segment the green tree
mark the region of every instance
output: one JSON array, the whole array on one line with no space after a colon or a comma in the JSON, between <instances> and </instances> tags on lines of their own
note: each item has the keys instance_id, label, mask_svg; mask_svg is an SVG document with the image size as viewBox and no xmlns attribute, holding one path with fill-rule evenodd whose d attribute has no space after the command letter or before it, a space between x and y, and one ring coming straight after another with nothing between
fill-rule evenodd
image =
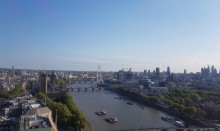
<instances>
[{"instance_id":1,"label":"green tree","mask_svg":"<svg viewBox=\"0 0 220 131\"><path fill-rule=\"evenodd\" d=\"M195 114L197 110L196 109L194 106L190 106L192 107L187 107L185 108L185 112L190 115L194 115Z\"/></svg>"},{"instance_id":2,"label":"green tree","mask_svg":"<svg viewBox=\"0 0 220 131\"><path fill-rule=\"evenodd\" d=\"M59 85L64 85L66 83L64 79L65 78L60 78L56 80L56 84Z\"/></svg>"},{"instance_id":3,"label":"green tree","mask_svg":"<svg viewBox=\"0 0 220 131\"><path fill-rule=\"evenodd\" d=\"M11 90L10 94L13 95L17 96L21 94L23 91L22 87L21 86L17 86L17 85Z\"/></svg>"},{"instance_id":4,"label":"green tree","mask_svg":"<svg viewBox=\"0 0 220 131\"><path fill-rule=\"evenodd\" d=\"M158 99L157 98L153 96L150 96L146 98L148 99L148 100L154 103L157 103L158 101Z\"/></svg>"},{"instance_id":5,"label":"green tree","mask_svg":"<svg viewBox=\"0 0 220 131\"><path fill-rule=\"evenodd\" d=\"M53 114L53 118L55 118L55 113L57 108L58 123L61 127L65 128L72 127L76 129L76 130L83 129L85 126L87 121L86 120L86 119L82 113L83 112L80 112L73 101L72 96L68 93L65 94L62 98L61 102L56 102L52 100L47 96L43 93L39 93L37 98L46 99L47 103L47 106L52 110Z\"/></svg>"},{"instance_id":6,"label":"green tree","mask_svg":"<svg viewBox=\"0 0 220 131\"><path fill-rule=\"evenodd\" d=\"M7 91L2 91L4 90L0 91L0 98L3 98L8 99L10 95Z\"/></svg>"},{"instance_id":7,"label":"green tree","mask_svg":"<svg viewBox=\"0 0 220 131\"><path fill-rule=\"evenodd\" d=\"M58 121L59 125L62 127L66 127L70 126L66 120L70 119L70 118L72 115L68 108L67 107L67 106L61 103L52 101L48 96L41 92L39 93L38 94L38 98L45 100L46 100L48 108L49 107L52 111L53 117L55 120L56 109L57 111L57 117L59 118Z\"/></svg>"},{"instance_id":8,"label":"green tree","mask_svg":"<svg viewBox=\"0 0 220 131\"><path fill-rule=\"evenodd\" d=\"M68 108L73 115L71 119L71 122L74 122L71 124L76 125L74 126L80 129L83 129L84 128L86 123L86 119L82 113L83 112L80 112L73 101L72 97L70 93L65 93L64 97L62 99L64 104L67 105Z\"/></svg>"},{"instance_id":9,"label":"green tree","mask_svg":"<svg viewBox=\"0 0 220 131\"><path fill-rule=\"evenodd\" d=\"M201 97L198 95L193 93L192 95L191 93L191 100L195 102L197 102L201 101Z\"/></svg>"}]
</instances>

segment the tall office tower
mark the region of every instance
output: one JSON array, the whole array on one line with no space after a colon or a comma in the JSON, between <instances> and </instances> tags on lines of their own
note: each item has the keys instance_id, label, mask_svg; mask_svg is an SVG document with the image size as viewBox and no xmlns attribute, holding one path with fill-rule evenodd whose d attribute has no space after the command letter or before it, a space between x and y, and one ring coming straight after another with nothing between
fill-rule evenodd
<instances>
[{"instance_id":1,"label":"tall office tower","mask_svg":"<svg viewBox=\"0 0 220 131\"><path fill-rule=\"evenodd\" d=\"M217 70L213 65L211 68L211 75L213 76L217 75Z\"/></svg>"},{"instance_id":2,"label":"tall office tower","mask_svg":"<svg viewBox=\"0 0 220 131\"><path fill-rule=\"evenodd\" d=\"M158 66L156 69L156 77L159 78L160 76L160 68Z\"/></svg>"},{"instance_id":3,"label":"tall office tower","mask_svg":"<svg viewBox=\"0 0 220 131\"><path fill-rule=\"evenodd\" d=\"M14 76L14 66L12 66L12 73L11 71L13 78Z\"/></svg>"},{"instance_id":4,"label":"tall office tower","mask_svg":"<svg viewBox=\"0 0 220 131\"><path fill-rule=\"evenodd\" d=\"M208 65L207 72L209 76L210 74L210 67Z\"/></svg>"},{"instance_id":5,"label":"tall office tower","mask_svg":"<svg viewBox=\"0 0 220 131\"><path fill-rule=\"evenodd\" d=\"M151 73L149 69L148 71L148 75L149 77Z\"/></svg>"},{"instance_id":6,"label":"tall office tower","mask_svg":"<svg viewBox=\"0 0 220 131\"><path fill-rule=\"evenodd\" d=\"M169 78L170 76L170 67L168 65L166 73L168 76Z\"/></svg>"},{"instance_id":7,"label":"tall office tower","mask_svg":"<svg viewBox=\"0 0 220 131\"><path fill-rule=\"evenodd\" d=\"M210 76L211 72L212 73L209 66L207 68L203 67L205 68L201 68L201 75L204 77L206 77ZM212 68L214 69L214 65Z\"/></svg>"},{"instance_id":8,"label":"tall office tower","mask_svg":"<svg viewBox=\"0 0 220 131\"><path fill-rule=\"evenodd\" d=\"M187 73L187 70L185 68L184 70L184 75L188 74Z\"/></svg>"},{"instance_id":9,"label":"tall office tower","mask_svg":"<svg viewBox=\"0 0 220 131\"><path fill-rule=\"evenodd\" d=\"M41 78L39 79L41 80L40 83L41 81L40 92L42 92L46 94L47 92L47 84L48 86L47 81L47 72L45 73L46 72L42 72L40 75Z\"/></svg>"},{"instance_id":10,"label":"tall office tower","mask_svg":"<svg viewBox=\"0 0 220 131\"><path fill-rule=\"evenodd\" d=\"M144 70L144 76L147 76L147 70Z\"/></svg>"}]
</instances>

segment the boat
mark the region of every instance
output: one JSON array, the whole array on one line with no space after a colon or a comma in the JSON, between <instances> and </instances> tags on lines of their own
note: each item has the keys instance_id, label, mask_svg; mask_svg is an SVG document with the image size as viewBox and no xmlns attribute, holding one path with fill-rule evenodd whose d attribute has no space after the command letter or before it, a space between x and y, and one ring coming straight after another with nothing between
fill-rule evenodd
<instances>
[{"instance_id":1,"label":"boat","mask_svg":"<svg viewBox=\"0 0 220 131\"><path fill-rule=\"evenodd\" d=\"M128 105L133 105L133 102L127 102Z\"/></svg>"},{"instance_id":2,"label":"boat","mask_svg":"<svg viewBox=\"0 0 220 131\"><path fill-rule=\"evenodd\" d=\"M144 110L144 107L141 105L137 104L140 108Z\"/></svg>"},{"instance_id":3,"label":"boat","mask_svg":"<svg viewBox=\"0 0 220 131\"><path fill-rule=\"evenodd\" d=\"M179 121L174 121L174 123L173 124L178 127L183 128L185 128L185 126L183 122Z\"/></svg>"},{"instance_id":4,"label":"boat","mask_svg":"<svg viewBox=\"0 0 220 131\"><path fill-rule=\"evenodd\" d=\"M171 123L175 121L175 119L171 117L167 116L161 116L162 121L163 120Z\"/></svg>"},{"instance_id":5,"label":"boat","mask_svg":"<svg viewBox=\"0 0 220 131\"><path fill-rule=\"evenodd\" d=\"M166 117L165 116L161 116L161 119L165 121L166 121Z\"/></svg>"},{"instance_id":6,"label":"boat","mask_svg":"<svg viewBox=\"0 0 220 131\"><path fill-rule=\"evenodd\" d=\"M107 113L104 111L98 111L96 112L95 113L95 114L100 115L105 115Z\"/></svg>"},{"instance_id":7,"label":"boat","mask_svg":"<svg viewBox=\"0 0 220 131\"><path fill-rule=\"evenodd\" d=\"M120 97L119 96L115 96L114 98L119 99Z\"/></svg>"},{"instance_id":8,"label":"boat","mask_svg":"<svg viewBox=\"0 0 220 131\"><path fill-rule=\"evenodd\" d=\"M118 121L119 120L115 117L111 118L105 118L105 121L110 123L114 123Z\"/></svg>"}]
</instances>

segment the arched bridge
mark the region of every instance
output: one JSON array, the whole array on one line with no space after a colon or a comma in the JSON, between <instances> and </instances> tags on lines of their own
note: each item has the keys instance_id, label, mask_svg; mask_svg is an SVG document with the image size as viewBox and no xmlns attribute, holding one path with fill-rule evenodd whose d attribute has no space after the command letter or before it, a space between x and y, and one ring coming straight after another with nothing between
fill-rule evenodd
<instances>
[{"instance_id":1,"label":"arched bridge","mask_svg":"<svg viewBox=\"0 0 220 131\"><path fill-rule=\"evenodd\" d=\"M73 84L68 86L70 92L71 91L98 91L107 90L107 88L106 87L102 87L98 86L95 84Z\"/></svg>"}]
</instances>

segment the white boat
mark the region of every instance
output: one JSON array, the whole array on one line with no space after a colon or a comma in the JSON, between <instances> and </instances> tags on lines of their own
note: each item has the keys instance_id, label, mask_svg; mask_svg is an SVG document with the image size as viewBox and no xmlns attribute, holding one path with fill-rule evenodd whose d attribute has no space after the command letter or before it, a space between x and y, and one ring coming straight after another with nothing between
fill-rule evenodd
<instances>
[{"instance_id":1,"label":"white boat","mask_svg":"<svg viewBox=\"0 0 220 131\"><path fill-rule=\"evenodd\" d=\"M119 99L119 96L115 96L116 99Z\"/></svg>"},{"instance_id":2,"label":"white boat","mask_svg":"<svg viewBox=\"0 0 220 131\"><path fill-rule=\"evenodd\" d=\"M173 124L178 127L183 128L185 127L184 123L180 121L174 121L174 123Z\"/></svg>"}]
</instances>

